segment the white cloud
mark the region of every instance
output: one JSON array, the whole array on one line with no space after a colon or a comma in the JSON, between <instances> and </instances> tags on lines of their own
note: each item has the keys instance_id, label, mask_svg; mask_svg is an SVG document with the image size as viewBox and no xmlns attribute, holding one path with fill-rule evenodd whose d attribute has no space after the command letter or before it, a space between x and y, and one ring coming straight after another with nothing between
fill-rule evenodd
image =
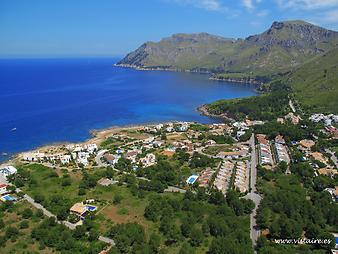
<instances>
[{"instance_id":1,"label":"white cloud","mask_svg":"<svg viewBox=\"0 0 338 254\"><path fill-rule=\"evenodd\" d=\"M280 7L285 8L302 9L306 9L310 10L327 8L332 7L338 6L338 0L276 0L276 1Z\"/></svg>"},{"instance_id":2,"label":"white cloud","mask_svg":"<svg viewBox=\"0 0 338 254\"><path fill-rule=\"evenodd\" d=\"M228 9L224 6L222 4L219 0L167 0L168 2L172 2L177 3L183 5L189 5L198 8L204 9L210 11L224 11Z\"/></svg>"},{"instance_id":3,"label":"white cloud","mask_svg":"<svg viewBox=\"0 0 338 254\"><path fill-rule=\"evenodd\" d=\"M247 8L248 9L253 9L254 7L253 1L251 0L242 0L242 2L243 6Z\"/></svg>"}]
</instances>

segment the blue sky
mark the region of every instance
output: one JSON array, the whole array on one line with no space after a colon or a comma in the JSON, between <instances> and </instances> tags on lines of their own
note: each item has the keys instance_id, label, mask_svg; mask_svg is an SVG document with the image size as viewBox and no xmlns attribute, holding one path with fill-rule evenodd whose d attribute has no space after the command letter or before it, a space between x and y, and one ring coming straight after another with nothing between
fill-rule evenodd
<instances>
[{"instance_id":1,"label":"blue sky","mask_svg":"<svg viewBox=\"0 0 338 254\"><path fill-rule=\"evenodd\" d=\"M174 33L183 32L187 33L206 32L232 38L243 38L266 30L274 21L301 19L338 31L338 0L97 0L0 0L0 57L29 57L74 56L109 56L122 55L134 49L146 41L157 41Z\"/></svg>"}]
</instances>

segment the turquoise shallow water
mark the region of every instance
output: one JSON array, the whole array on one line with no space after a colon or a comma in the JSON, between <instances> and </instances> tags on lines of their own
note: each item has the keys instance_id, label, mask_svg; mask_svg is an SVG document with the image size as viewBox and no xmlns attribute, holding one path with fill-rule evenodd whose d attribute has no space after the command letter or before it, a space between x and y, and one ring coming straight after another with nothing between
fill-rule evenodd
<instances>
[{"instance_id":1,"label":"turquoise shallow water","mask_svg":"<svg viewBox=\"0 0 338 254\"><path fill-rule=\"evenodd\" d=\"M66 141L82 141L89 137L89 130L103 128L115 125L125 125L174 120L194 121L209 123L217 120L200 116L196 109L199 105L223 98L233 98L249 96L255 94L253 86L207 80L209 76L200 74L165 72L161 71L139 71L111 66L117 59L104 59L0 59L0 154L5 153L11 154L22 151L31 149L44 144ZM7 156L0 156L0 160L5 160ZM10 131L15 127L17 131Z\"/></svg>"}]
</instances>

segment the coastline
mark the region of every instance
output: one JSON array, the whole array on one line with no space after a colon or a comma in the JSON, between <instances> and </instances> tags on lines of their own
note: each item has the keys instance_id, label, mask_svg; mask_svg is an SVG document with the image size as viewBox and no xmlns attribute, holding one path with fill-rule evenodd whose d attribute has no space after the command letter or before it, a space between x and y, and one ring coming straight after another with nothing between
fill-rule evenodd
<instances>
[{"instance_id":1,"label":"coastline","mask_svg":"<svg viewBox=\"0 0 338 254\"><path fill-rule=\"evenodd\" d=\"M88 135L85 139L78 141L58 141L50 143L46 143L39 146L34 147L31 149L16 152L8 154L0 161L0 166L5 165L12 162L17 160L21 156L25 153L31 152L35 152L41 150L47 150L58 147L62 147L71 144L78 144L97 143L102 142L102 140L113 133L123 130L130 130L149 126L161 123L166 124L168 122L162 122L152 122L136 124L132 124L117 126L112 125L101 129L94 129L88 130ZM113 66L124 68L130 68L142 71L161 71L184 72L191 73L208 74L212 73L199 70L189 70L169 68L145 68L134 65L124 64L113 64ZM208 112L205 105L202 105L196 108L200 115L207 117L230 122L235 120L224 114L222 115L215 115ZM211 80L214 78L210 77L208 78ZM246 82L238 82L243 84ZM219 81L225 81L224 79ZM176 122L175 120L170 122Z\"/></svg>"},{"instance_id":2,"label":"coastline","mask_svg":"<svg viewBox=\"0 0 338 254\"><path fill-rule=\"evenodd\" d=\"M195 70L183 69L168 67L143 67L135 65L129 64L113 64L114 67L127 68L134 69L140 71L162 71L181 72L191 73L208 74L212 74L210 71L198 69Z\"/></svg>"},{"instance_id":3,"label":"coastline","mask_svg":"<svg viewBox=\"0 0 338 254\"><path fill-rule=\"evenodd\" d=\"M51 143L47 144L31 149L12 154L10 158L6 160L0 162L0 166L8 166L8 164L19 161L23 154L32 152L45 151L52 150L53 149L65 147L66 145L73 144L87 144L94 143L98 145L108 137L115 133L121 132L122 131L135 130L151 126L158 124L165 124L178 122L180 121L168 121L164 122L151 122L143 124L135 124L119 126L111 126L106 128L89 130L90 137L82 141L77 142L65 141Z\"/></svg>"},{"instance_id":4,"label":"coastline","mask_svg":"<svg viewBox=\"0 0 338 254\"><path fill-rule=\"evenodd\" d=\"M200 112L201 115L206 116L212 118L216 118L224 120L230 122L235 122L235 120L234 119L230 117L225 114L217 115L213 114L208 111L207 106L206 104L200 106L196 109Z\"/></svg>"},{"instance_id":5,"label":"coastline","mask_svg":"<svg viewBox=\"0 0 338 254\"><path fill-rule=\"evenodd\" d=\"M137 65L129 64L113 64L113 66L123 68L128 68L140 71L162 71L179 72L194 73L203 74L207 74L211 75L208 79L210 80L224 82L237 83L250 85L254 85L257 89L261 87L265 83L262 81L260 81L255 78L238 78L232 77L234 78L219 77L211 72L211 71L199 69L194 70L184 69L175 68L167 67L142 67Z\"/></svg>"},{"instance_id":6,"label":"coastline","mask_svg":"<svg viewBox=\"0 0 338 254\"><path fill-rule=\"evenodd\" d=\"M224 76L224 78L213 76L212 76L208 79L211 80L224 82L228 82L237 83L253 85L259 87L263 85L264 83L253 78L225 78Z\"/></svg>"}]
</instances>

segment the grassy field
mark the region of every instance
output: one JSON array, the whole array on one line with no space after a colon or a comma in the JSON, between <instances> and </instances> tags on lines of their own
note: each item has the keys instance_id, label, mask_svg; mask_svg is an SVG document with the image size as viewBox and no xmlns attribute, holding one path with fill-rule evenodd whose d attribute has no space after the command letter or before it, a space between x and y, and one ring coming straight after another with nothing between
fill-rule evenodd
<instances>
[{"instance_id":1,"label":"grassy field","mask_svg":"<svg viewBox=\"0 0 338 254\"><path fill-rule=\"evenodd\" d=\"M230 145L220 145L218 146L209 146L203 151L207 154L213 155L217 155L220 152L225 152L232 151L232 146Z\"/></svg>"}]
</instances>

